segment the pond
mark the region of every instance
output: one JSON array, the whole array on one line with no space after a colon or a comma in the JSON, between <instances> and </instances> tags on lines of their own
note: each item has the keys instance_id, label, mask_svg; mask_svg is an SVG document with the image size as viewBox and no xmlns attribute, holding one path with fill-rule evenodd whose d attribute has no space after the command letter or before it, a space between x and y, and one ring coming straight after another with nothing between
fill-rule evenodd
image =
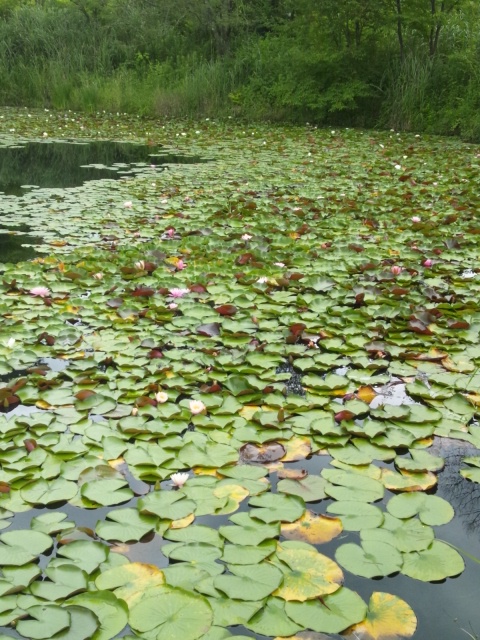
<instances>
[{"instance_id":1,"label":"pond","mask_svg":"<svg viewBox=\"0 0 480 640\"><path fill-rule=\"evenodd\" d=\"M197 156L174 154L166 152L161 146L138 144L125 142L72 140L49 140L38 142L22 141L2 146L0 141L0 212L7 207L6 196L11 196L28 201L28 194L35 190L63 190L81 186L90 181L128 179L148 170L151 175L169 164L193 164L205 161ZM16 262L33 258L36 254L35 246L42 243L41 239L30 234L36 230L25 225L15 228L1 229L2 218L0 213L0 262ZM23 201L19 201L19 216L24 205ZM9 208L16 206L9 198Z\"/></svg>"},{"instance_id":2,"label":"pond","mask_svg":"<svg viewBox=\"0 0 480 640\"><path fill-rule=\"evenodd\" d=\"M212 158L212 162L169 164L165 172L143 167L133 179L93 181L76 187L32 189L22 196L5 196L4 221L11 229L23 214L45 242L36 260L0 265L0 567L0 637L88 639L101 627L102 638L212 640L239 638L314 640L469 639L479 637L480 377L479 230L475 211L480 206L478 150L452 140L428 139L394 132L324 131L310 127L259 127L219 122L153 124L105 116L105 131L137 129L139 139L176 141L168 151L179 157ZM44 114L39 113L27 125L44 131ZM26 136L24 119L14 122Z\"/></svg>"}]
</instances>

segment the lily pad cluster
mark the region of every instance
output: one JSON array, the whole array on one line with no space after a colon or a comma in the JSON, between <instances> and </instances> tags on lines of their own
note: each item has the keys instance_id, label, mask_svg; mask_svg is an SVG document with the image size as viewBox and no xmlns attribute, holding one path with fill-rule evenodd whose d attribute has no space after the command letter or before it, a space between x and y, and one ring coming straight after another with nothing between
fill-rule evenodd
<instances>
[{"instance_id":1,"label":"lily pad cluster","mask_svg":"<svg viewBox=\"0 0 480 640\"><path fill-rule=\"evenodd\" d=\"M1 622L27 638L113 639L128 625L133 637L223 640L235 625L266 637L302 637L304 631L377 640L412 637L417 626L413 604L372 587L368 603L349 586L349 573L371 579L400 574L428 583L460 575L464 569L463 557L434 531L454 518L453 506L434 492L445 462L434 446L439 438L458 440L479 449L480 313L478 306L476 199L464 182L479 175L476 150L456 143L383 132L321 131L311 127L266 129L211 122L161 124L141 120L136 128L155 142L212 159L207 163L137 173L135 180L79 188L59 194L40 189L17 200L8 197L7 225L24 216L45 239L45 254L25 264L0 264L0 465L0 556ZM29 117L4 109L0 122L6 145L29 138L48 119L50 138L63 135L61 115L35 112ZM112 138L112 118L75 116L68 129ZM479 455L466 456L461 473L469 482L478 482ZM152 561L131 559L143 544L152 547ZM320 545L347 534L330 557ZM320 471L309 473L300 466L315 456ZM99 514L92 528L82 525L84 514ZM177 487L170 479L177 472L189 474Z\"/></svg>"}]
</instances>

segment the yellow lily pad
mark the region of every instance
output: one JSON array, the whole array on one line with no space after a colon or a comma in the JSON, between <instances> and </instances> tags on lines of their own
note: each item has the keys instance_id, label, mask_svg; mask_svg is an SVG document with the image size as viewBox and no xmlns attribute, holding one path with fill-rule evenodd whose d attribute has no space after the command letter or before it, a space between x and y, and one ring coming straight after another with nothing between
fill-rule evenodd
<instances>
[{"instance_id":1,"label":"yellow lily pad","mask_svg":"<svg viewBox=\"0 0 480 640\"><path fill-rule=\"evenodd\" d=\"M286 539L304 541L313 544L322 544L330 541L339 535L343 531L343 527L340 518L318 515L311 511L307 510L302 517L292 523L282 523L281 529L281 533Z\"/></svg>"},{"instance_id":2,"label":"yellow lily pad","mask_svg":"<svg viewBox=\"0 0 480 640\"><path fill-rule=\"evenodd\" d=\"M351 627L346 633L346 637L352 640L359 638L363 640L393 640L412 637L415 632L417 625L417 619L412 609L406 602L395 596L390 594L379 592L374 592L370 599L365 620Z\"/></svg>"}]
</instances>

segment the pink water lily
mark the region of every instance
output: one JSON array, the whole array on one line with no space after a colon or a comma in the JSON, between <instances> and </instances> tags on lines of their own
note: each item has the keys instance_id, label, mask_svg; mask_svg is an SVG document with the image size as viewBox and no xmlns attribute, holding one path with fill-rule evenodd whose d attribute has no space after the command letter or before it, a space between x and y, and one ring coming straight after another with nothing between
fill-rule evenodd
<instances>
[{"instance_id":1,"label":"pink water lily","mask_svg":"<svg viewBox=\"0 0 480 640\"><path fill-rule=\"evenodd\" d=\"M431 267L433 264L433 260L429 258L423 262L423 266L426 267Z\"/></svg>"},{"instance_id":2,"label":"pink water lily","mask_svg":"<svg viewBox=\"0 0 480 640\"><path fill-rule=\"evenodd\" d=\"M394 265L391 267L391 273L396 276L396 275L400 275L403 270L402 266Z\"/></svg>"},{"instance_id":3,"label":"pink water lily","mask_svg":"<svg viewBox=\"0 0 480 640\"><path fill-rule=\"evenodd\" d=\"M181 259L179 259L175 266L177 270L182 270L186 268L187 266L187 264Z\"/></svg>"},{"instance_id":4,"label":"pink water lily","mask_svg":"<svg viewBox=\"0 0 480 640\"><path fill-rule=\"evenodd\" d=\"M241 236L241 238L242 240L247 241L251 239L252 237L253 236L247 233L246 233Z\"/></svg>"},{"instance_id":5,"label":"pink water lily","mask_svg":"<svg viewBox=\"0 0 480 640\"><path fill-rule=\"evenodd\" d=\"M183 288L173 288L169 290L170 295L175 298L180 298L189 293L190 291L189 289Z\"/></svg>"},{"instance_id":6,"label":"pink water lily","mask_svg":"<svg viewBox=\"0 0 480 640\"><path fill-rule=\"evenodd\" d=\"M32 288L29 292L32 296L36 297L40 297L44 298L50 296L50 291L47 287L43 286L37 286Z\"/></svg>"},{"instance_id":7,"label":"pink water lily","mask_svg":"<svg viewBox=\"0 0 480 640\"><path fill-rule=\"evenodd\" d=\"M412 222L417 223L421 222L421 218L417 216L413 216L411 219Z\"/></svg>"}]
</instances>

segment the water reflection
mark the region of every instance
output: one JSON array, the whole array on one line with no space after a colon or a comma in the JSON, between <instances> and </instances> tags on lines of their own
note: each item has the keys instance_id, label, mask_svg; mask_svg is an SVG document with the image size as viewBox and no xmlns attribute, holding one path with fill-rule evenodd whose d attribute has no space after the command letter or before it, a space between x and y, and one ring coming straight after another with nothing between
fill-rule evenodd
<instances>
[{"instance_id":1,"label":"water reflection","mask_svg":"<svg viewBox=\"0 0 480 640\"><path fill-rule=\"evenodd\" d=\"M36 254L36 249L32 246L22 246L25 245L37 245L43 242L37 237L22 234L17 235L15 231L10 229L10 230L0 234L0 262L6 263L9 262L15 263L28 260L34 258Z\"/></svg>"},{"instance_id":2,"label":"water reflection","mask_svg":"<svg viewBox=\"0 0 480 640\"><path fill-rule=\"evenodd\" d=\"M5 195L21 196L28 190L34 188L67 188L79 186L87 181L103 179L117 179L134 174L139 170L143 170L147 167L168 164L184 164L202 162L199 157L189 156L168 155L159 148L125 142L95 141L90 142L56 141L54 142L29 142L21 146L7 147L0 147L0 191Z\"/></svg>"}]
</instances>

